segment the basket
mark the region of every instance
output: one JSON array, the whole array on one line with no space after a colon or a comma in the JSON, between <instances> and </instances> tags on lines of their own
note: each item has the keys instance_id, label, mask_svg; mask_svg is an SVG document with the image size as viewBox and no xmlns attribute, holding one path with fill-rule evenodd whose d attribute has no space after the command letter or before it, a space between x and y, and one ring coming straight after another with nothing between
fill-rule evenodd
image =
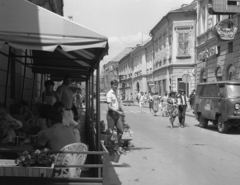
<instances>
[{"instance_id":1,"label":"basket","mask_svg":"<svg viewBox=\"0 0 240 185\"><path fill-rule=\"evenodd\" d=\"M31 177L51 177L54 168L54 164L53 163L51 167L28 167L16 166L15 161L16 160L0 160L0 176L14 176Z\"/></svg>"},{"instance_id":2,"label":"basket","mask_svg":"<svg viewBox=\"0 0 240 185\"><path fill-rule=\"evenodd\" d=\"M109 156L109 160L113 162L118 163L120 159L121 154L118 152L114 153L114 154Z\"/></svg>"}]
</instances>

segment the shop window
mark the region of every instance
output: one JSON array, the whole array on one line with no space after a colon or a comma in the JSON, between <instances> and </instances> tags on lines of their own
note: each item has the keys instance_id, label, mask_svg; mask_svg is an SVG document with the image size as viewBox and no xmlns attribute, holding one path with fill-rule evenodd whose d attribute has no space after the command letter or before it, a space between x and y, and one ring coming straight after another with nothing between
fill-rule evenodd
<instances>
[{"instance_id":1,"label":"shop window","mask_svg":"<svg viewBox=\"0 0 240 185\"><path fill-rule=\"evenodd\" d=\"M232 53L233 51L233 42L229 42L228 45L228 53Z\"/></svg>"},{"instance_id":2,"label":"shop window","mask_svg":"<svg viewBox=\"0 0 240 185\"><path fill-rule=\"evenodd\" d=\"M227 76L229 77L226 79L230 80L234 80L235 72L235 68L232 64L229 68Z\"/></svg>"},{"instance_id":3,"label":"shop window","mask_svg":"<svg viewBox=\"0 0 240 185\"><path fill-rule=\"evenodd\" d=\"M222 68L220 67L219 66L216 70L216 74L215 74L217 82L218 81L222 81Z\"/></svg>"},{"instance_id":4,"label":"shop window","mask_svg":"<svg viewBox=\"0 0 240 185\"><path fill-rule=\"evenodd\" d=\"M219 45L217 48L217 57L220 56L221 51L221 47Z\"/></svg>"},{"instance_id":5,"label":"shop window","mask_svg":"<svg viewBox=\"0 0 240 185\"><path fill-rule=\"evenodd\" d=\"M201 82L207 82L206 70L205 69L202 73L201 78Z\"/></svg>"}]
</instances>

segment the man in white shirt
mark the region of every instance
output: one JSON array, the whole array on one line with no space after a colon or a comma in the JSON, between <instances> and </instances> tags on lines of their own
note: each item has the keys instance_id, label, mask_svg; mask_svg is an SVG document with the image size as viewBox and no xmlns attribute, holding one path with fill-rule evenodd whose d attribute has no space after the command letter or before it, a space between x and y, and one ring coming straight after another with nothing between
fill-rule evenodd
<instances>
[{"instance_id":1,"label":"man in white shirt","mask_svg":"<svg viewBox=\"0 0 240 185\"><path fill-rule=\"evenodd\" d=\"M107 94L107 105L108 109L107 118L108 126L108 130L112 133L115 125L117 128L118 133L123 133L123 124L119 120L120 116L124 116L123 110L122 109L119 103L119 101L117 97L117 94L118 82L117 80L113 80L112 82L111 80L111 88L109 92Z\"/></svg>"},{"instance_id":2,"label":"man in white shirt","mask_svg":"<svg viewBox=\"0 0 240 185\"><path fill-rule=\"evenodd\" d=\"M178 108L179 110L178 115L179 119L179 123L182 128L185 126L185 115L187 107L187 103L188 99L185 94L185 91L181 89L179 90L180 92L178 96Z\"/></svg>"}]
</instances>

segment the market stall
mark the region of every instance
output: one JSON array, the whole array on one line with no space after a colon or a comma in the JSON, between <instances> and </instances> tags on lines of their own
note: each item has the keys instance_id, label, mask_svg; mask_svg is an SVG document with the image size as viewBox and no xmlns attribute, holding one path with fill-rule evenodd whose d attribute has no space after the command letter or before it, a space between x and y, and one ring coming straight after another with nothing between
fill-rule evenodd
<instances>
[{"instance_id":1,"label":"market stall","mask_svg":"<svg viewBox=\"0 0 240 185\"><path fill-rule=\"evenodd\" d=\"M88 167L97 168L97 181L106 185L106 180L102 175L107 175L107 169L103 172L98 169L107 167L108 157L105 153L99 152L102 150L100 142L100 111L99 96L96 96L96 128L93 128L94 114L94 107L89 105L94 105L93 98L90 98L90 93L94 93L94 73L96 70L96 93L99 94L99 75L99 64L102 59L108 52L108 39L104 36L91 30L29 2L24 0L0 0L0 48L9 47L8 52L0 51L0 54L9 58L7 72L10 73L10 60L24 64L25 68L29 66L34 74L47 74L49 78L55 81L61 80L64 75L70 74L73 80L86 83L86 124L89 148L89 154L94 155L93 160L93 165ZM5 104L7 98L9 78L7 74L5 90ZM6 185L9 179L1 177ZM86 182L91 182L89 178L81 181ZM12 54L12 50L22 51ZM100 155L103 157L104 165L102 164ZM34 97L34 91L32 91L32 101ZM69 179L68 182L74 182ZM24 91L24 87L20 90ZM93 178L92 182L96 182ZM26 62L30 59L31 62ZM36 82L34 78L33 83Z\"/></svg>"}]
</instances>

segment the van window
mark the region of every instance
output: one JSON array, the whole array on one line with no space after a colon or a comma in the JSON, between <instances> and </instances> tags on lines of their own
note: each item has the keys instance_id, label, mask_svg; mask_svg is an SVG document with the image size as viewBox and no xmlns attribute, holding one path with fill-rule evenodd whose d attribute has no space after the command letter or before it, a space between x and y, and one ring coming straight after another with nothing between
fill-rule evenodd
<instances>
[{"instance_id":1,"label":"van window","mask_svg":"<svg viewBox=\"0 0 240 185\"><path fill-rule=\"evenodd\" d=\"M213 85L206 85L204 89L204 97L211 97L212 95L212 89Z\"/></svg>"},{"instance_id":2,"label":"van window","mask_svg":"<svg viewBox=\"0 0 240 185\"><path fill-rule=\"evenodd\" d=\"M240 85L227 85L227 91L228 97L233 98L239 98L240 96Z\"/></svg>"}]
</instances>

